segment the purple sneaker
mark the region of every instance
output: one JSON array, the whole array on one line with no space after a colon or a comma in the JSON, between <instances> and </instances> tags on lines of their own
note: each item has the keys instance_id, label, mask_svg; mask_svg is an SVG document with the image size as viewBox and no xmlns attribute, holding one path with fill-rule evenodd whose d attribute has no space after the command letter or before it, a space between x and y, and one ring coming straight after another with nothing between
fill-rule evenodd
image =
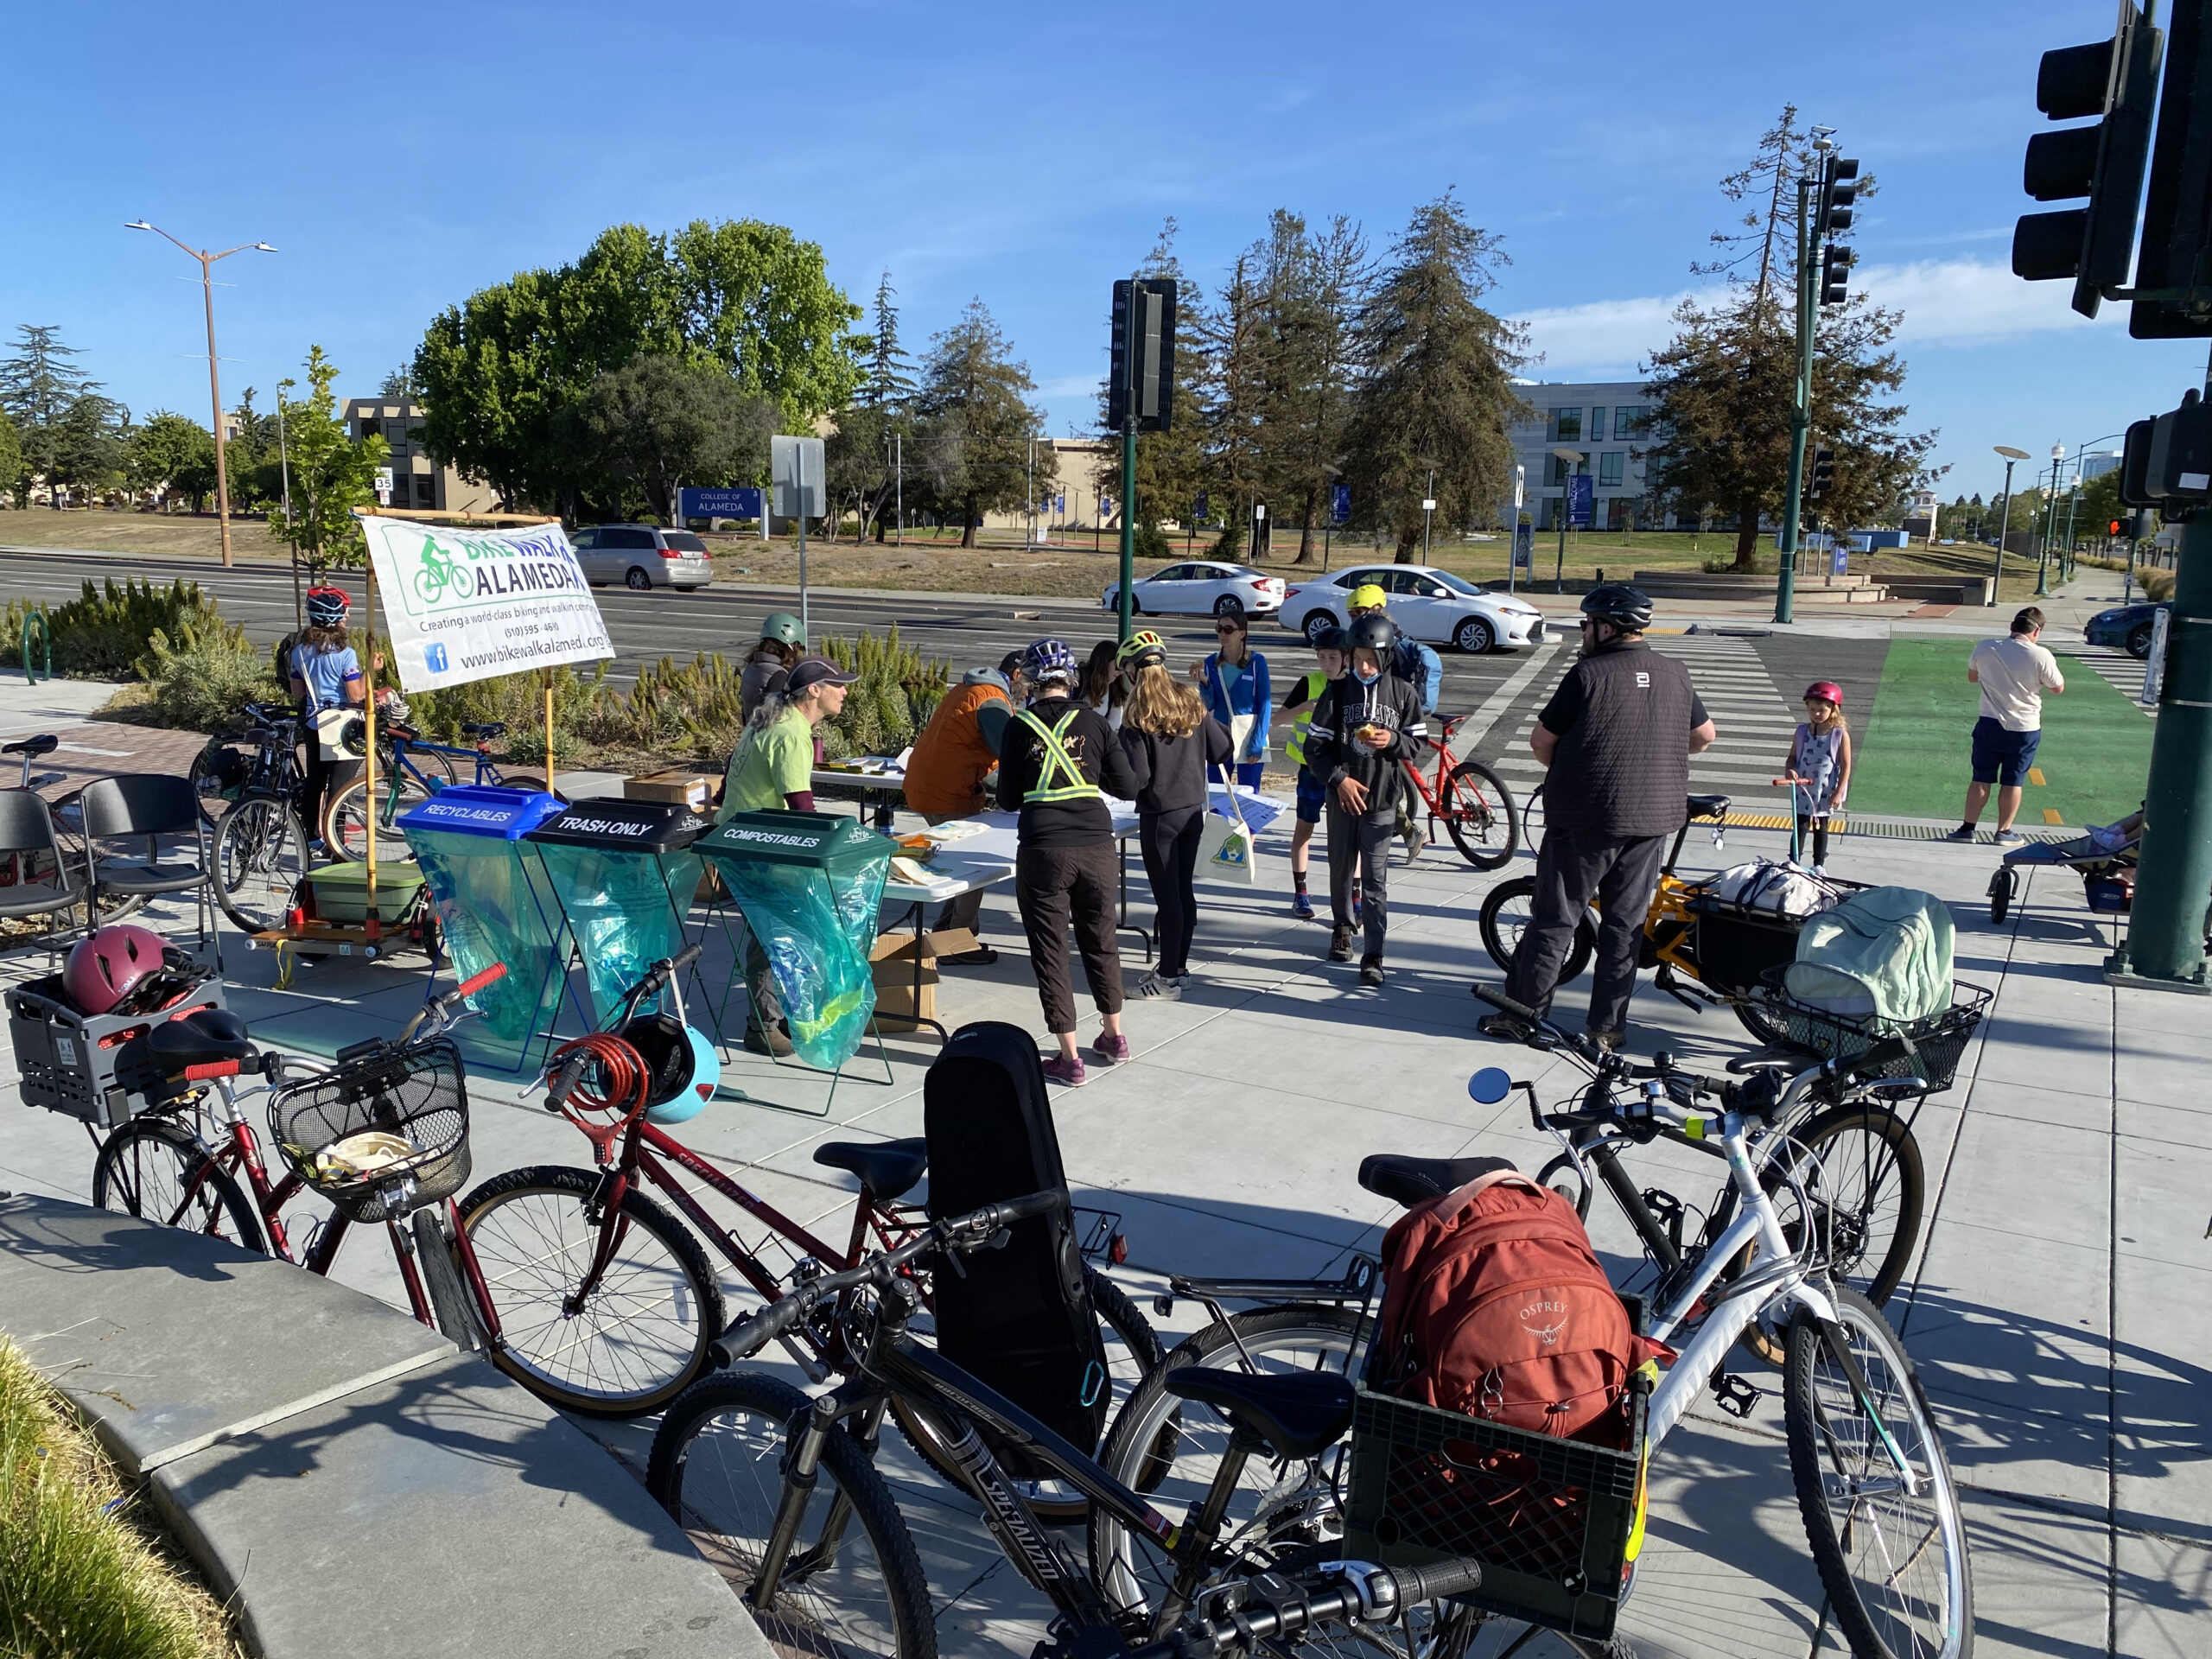
<instances>
[{"instance_id":1,"label":"purple sneaker","mask_svg":"<svg viewBox=\"0 0 2212 1659\"><path fill-rule=\"evenodd\" d=\"M1056 1054L1044 1062L1043 1071L1049 1081L1070 1087L1081 1087L1087 1082L1084 1065L1080 1058L1070 1058Z\"/></svg>"},{"instance_id":2,"label":"purple sneaker","mask_svg":"<svg viewBox=\"0 0 2212 1659\"><path fill-rule=\"evenodd\" d=\"M1090 1045L1090 1052L1104 1065L1113 1065L1128 1061L1131 1057L1130 1045L1125 1035L1109 1036L1103 1033Z\"/></svg>"}]
</instances>

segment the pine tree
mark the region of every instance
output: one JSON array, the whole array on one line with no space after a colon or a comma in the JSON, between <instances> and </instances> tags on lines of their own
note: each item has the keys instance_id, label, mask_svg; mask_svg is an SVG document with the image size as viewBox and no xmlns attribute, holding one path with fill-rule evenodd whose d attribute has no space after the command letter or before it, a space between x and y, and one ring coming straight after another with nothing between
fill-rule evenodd
<instances>
[{"instance_id":1,"label":"pine tree","mask_svg":"<svg viewBox=\"0 0 2212 1659\"><path fill-rule=\"evenodd\" d=\"M934 336L915 398L916 435L911 448L921 454L925 488L937 502L939 518L957 513L963 526L962 546L972 547L982 512L1011 510L1025 503L1033 482L1040 490L1057 475L1057 459L1048 443L1036 446L1033 474L1031 440L1042 429L1042 411L1031 403L1035 389L1026 364L1014 359L1004 335L980 298L972 299L957 322Z\"/></svg>"},{"instance_id":2,"label":"pine tree","mask_svg":"<svg viewBox=\"0 0 2212 1659\"><path fill-rule=\"evenodd\" d=\"M878 410L893 410L903 409L915 391L911 359L899 346L898 311L893 302L896 294L887 269L880 277L873 308L874 328L870 340L868 363L860 401Z\"/></svg>"},{"instance_id":3,"label":"pine tree","mask_svg":"<svg viewBox=\"0 0 2212 1659\"><path fill-rule=\"evenodd\" d=\"M60 342L57 326L18 325L16 355L0 361L0 408L16 425L23 467L29 474L45 476L51 487L54 473L65 442L61 429L65 417L81 396L97 393L102 385L73 364L78 352ZM50 487L50 504L58 511L61 505L61 491Z\"/></svg>"},{"instance_id":4,"label":"pine tree","mask_svg":"<svg viewBox=\"0 0 2212 1659\"><path fill-rule=\"evenodd\" d=\"M1279 208L1273 216L1269 235L1251 249L1260 311L1258 353L1260 466L1268 496L1294 516L1300 530L1296 563L1312 562L1315 515L1340 462L1354 393L1356 325L1370 274L1364 237L1356 224L1339 214L1318 238L1302 218Z\"/></svg>"}]
</instances>

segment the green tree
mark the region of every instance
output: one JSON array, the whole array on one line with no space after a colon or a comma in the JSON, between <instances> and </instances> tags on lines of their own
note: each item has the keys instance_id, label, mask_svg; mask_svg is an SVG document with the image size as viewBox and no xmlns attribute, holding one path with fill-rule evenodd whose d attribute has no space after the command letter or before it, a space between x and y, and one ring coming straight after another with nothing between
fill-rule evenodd
<instances>
[{"instance_id":1,"label":"green tree","mask_svg":"<svg viewBox=\"0 0 2212 1659\"><path fill-rule=\"evenodd\" d=\"M564 416L567 442L583 468L642 493L648 508L664 524L675 522L676 491L680 482L712 486L754 473L763 462L778 422L775 408L766 397L745 391L722 369L705 360L640 354L621 367L599 375Z\"/></svg>"},{"instance_id":2,"label":"green tree","mask_svg":"<svg viewBox=\"0 0 2212 1659\"><path fill-rule=\"evenodd\" d=\"M304 366L309 390L304 399L286 402L286 435L292 486L292 516L288 524L282 505L270 505L266 514L272 537L290 545L296 562L315 572L362 564L366 545L352 509L374 503L377 472L389 463L390 446L381 435L354 441L339 415L333 385L338 372L317 345L312 346Z\"/></svg>"},{"instance_id":3,"label":"green tree","mask_svg":"<svg viewBox=\"0 0 2212 1659\"><path fill-rule=\"evenodd\" d=\"M181 414L158 410L132 433L125 461L125 474L133 488L182 497L195 513L215 487L215 454L213 437L204 427Z\"/></svg>"},{"instance_id":4,"label":"green tree","mask_svg":"<svg viewBox=\"0 0 2212 1659\"><path fill-rule=\"evenodd\" d=\"M1297 563L1311 563L1315 554L1313 529L1326 490L1339 468L1356 389L1357 325L1370 276L1365 238L1357 226L1340 214L1319 235L1310 232L1303 218L1278 208L1273 217L1269 235L1251 250L1261 314L1258 355L1260 466L1268 495L1300 526Z\"/></svg>"},{"instance_id":5,"label":"green tree","mask_svg":"<svg viewBox=\"0 0 2212 1659\"><path fill-rule=\"evenodd\" d=\"M1396 561L1410 563L1422 538L1424 493L1433 471L1437 524L1459 526L1489 513L1505 493L1513 458L1506 429L1525 413L1510 380L1523 362L1524 333L1479 303L1504 257L1493 235L1471 225L1449 190L1415 210L1360 314L1357 335L1364 377L1345 435L1344 474L1363 519L1395 534Z\"/></svg>"},{"instance_id":6,"label":"green tree","mask_svg":"<svg viewBox=\"0 0 2212 1659\"><path fill-rule=\"evenodd\" d=\"M99 391L101 385L74 366L75 349L61 343L55 326L18 325L16 355L0 361L0 408L16 425L26 475L43 477L52 486L64 418L80 397ZM18 486L19 499L28 504L29 476ZM50 505L60 510L60 492L50 489Z\"/></svg>"},{"instance_id":7,"label":"green tree","mask_svg":"<svg viewBox=\"0 0 2212 1659\"><path fill-rule=\"evenodd\" d=\"M29 482L29 474L17 429L12 419L5 412L0 412L0 488L12 495L19 509L26 504Z\"/></svg>"},{"instance_id":8,"label":"green tree","mask_svg":"<svg viewBox=\"0 0 2212 1659\"><path fill-rule=\"evenodd\" d=\"M915 391L912 361L899 344L899 321L887 270L880 277L872 308L870 334L865 337L866 372L855 402L837 413L825 442L826 497L833 512L841 515L848 501L856 505L856 540L865 540L872 527L877 541L885 539L888 521L885 517L898 493L892 440L911 435L910 404Z\"/></svg>"},{"instance_id":9,"label":"green tree","mask_svg":"<svg viewBox=\"0 0 2212 1659\"><path fill-rule=\"evenodd\" d=\"M82 391L73 397L48 431L47 473L50 485L80 491L88 499L120 480L131 429L129 410L124 405L96 391Z\"/></svg>"},{"instance_id":10,"label":"green tree","mask_svg":"<svg viewBox=\"0 0 2212 1659\"><path fill-rule=\"evenodd\" d=\"M849 401L861 378L858 337L849 331L861 312L829 281L821 249L783 227L755 221L698 222L668 235L627 225L609 228L571 265L520 273L440 314L413 360L413 380L426 406L425 440L435 455L488 481L506 500L576 508L582 498L613 482L579 470L577 453L563 442L563 415L600 376L643 356L696 359L717 365L743 391L769 397L799 430Z\"/></svg>"},{"instance_id":11,"label":"green tree","mask_svg":"<svg viewBox=\"0 0 2212 1659\"><path fill-rule=\"evenodd\" d=\"M893 302L896 295L887 270L881 275L872 308L872 334L866 338L867 367L859 392L859 402L873 409L889 411L900 410L912 397L915 389L911 357L900 347L898 311Z\"/></svg>"},{"instance_id":12,"label":"green tree","mask_svg":"<svg viewBox=\"0 0 2212 1659\"><path fill-rule=\"evenodd\" d=\"M385 375L379 388L379 396L388 399L403 398L414 399L419 395L420 390L416 382L412 361L397 365Z\"/></svg>"},{"instance_id":13,"label":"green tree","mask_svg":"<svg viewBox=\"0 0 2212 1659\"><path fill-rule=\"evenodd\" d=\"M1043 412L1029 401L1035 390L1026 364L1012 359L1009 344L980 298L972 299L958 321L933 337L915 400L918 449L925 460L924 479L941 518L957 512L963 525L962 546L971 548L982 512L1013 510L1024 505L1033 483L1039 493L1057 475L1057 460L1049 444L1036 445L1033 474L1031 439L1042 431Z\"/></svg>"}]
</instances>

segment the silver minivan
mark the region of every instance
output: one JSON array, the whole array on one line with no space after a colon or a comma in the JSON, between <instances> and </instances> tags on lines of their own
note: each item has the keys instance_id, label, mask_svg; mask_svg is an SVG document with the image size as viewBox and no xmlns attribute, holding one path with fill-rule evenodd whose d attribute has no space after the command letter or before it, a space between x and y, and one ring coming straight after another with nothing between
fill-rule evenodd
<instances>
[{"instance_id":1,"label":"silver minivan","mask_svg":"<svg viewBox=\"0 0 2212 1659\"><path fill-rule=\"evenodd\" d=\"M662 586L689 588L706 586L712 581L711 563L707 546L697 535L686 531L632 524L605 524L580 527L569 537L588 581L597 586L616 582L638 591Z\"/></svg>"}]
</instances>

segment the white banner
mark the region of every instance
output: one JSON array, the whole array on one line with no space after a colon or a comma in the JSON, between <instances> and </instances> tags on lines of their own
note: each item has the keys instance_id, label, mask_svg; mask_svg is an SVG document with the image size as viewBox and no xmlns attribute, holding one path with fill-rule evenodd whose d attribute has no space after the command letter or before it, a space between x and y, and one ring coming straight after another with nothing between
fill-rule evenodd
<instances>
[{"instance_id":1,"label":"white banner","mask_svg":"<svg viewBox=\"0 0 2212 1659\"><path fill-rule=\"evenodd\" d=\"M459 530L379 516L362 518L402 690L411 693L566 664L611 659L615 655L598 607L564 531L558 523L502 531Z\"/></svg>"}]
</instances>

